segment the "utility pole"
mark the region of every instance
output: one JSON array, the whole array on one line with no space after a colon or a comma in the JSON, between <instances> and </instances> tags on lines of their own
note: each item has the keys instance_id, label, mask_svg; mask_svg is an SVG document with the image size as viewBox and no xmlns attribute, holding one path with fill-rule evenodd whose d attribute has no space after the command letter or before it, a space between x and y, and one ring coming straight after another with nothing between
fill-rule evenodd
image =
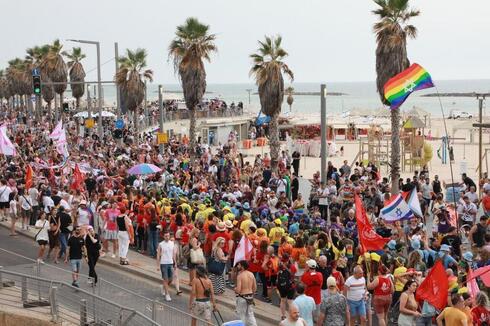
<instances>
[{"instance_id":1,"label":"utility pole","mask_svg":"<svg viewBox=\"0 0 490 326\"><path fill-rule=\"evenodd\" d=\"M164 121L163 102L163 89L162 85L160 85L158 86L158 90L159 98L158 96L159 110L159 132L162 133L164 132L163 127L164 129ZM159 144L159 150L161 155L163 155L164 151L164 144Z\"/></svg>"},{"instance_id":2,"label":"utility pole","mask_svg":"<svg viewBox=\"0 0 490 326\"><path fill-rule=\"evenodd\" d=\"M122 114L121 115L120 100L120 89L118 85L116 83L116 112L117 120L120 119ZM118 59L119 61L118 50L118 42L116 42L114 43L115 51L115 66L116 74L119 69L119 64Z\"/></svg>"},{"instance_id":3,"label":"utility pole","mask_svg":"<svg viewBox=\"0 0 490 326\"><path fill-rule=\"evenodd\" d=\"M477 99L479 102L479 176L478 185L482 178L483 172L482 174L483 152L482 145L483 147L482 140L482 132L483 112L483 102L485 99L485 95L477 94ZM479 191L480 197L482 191L481 187L479 187Z\"/></svg>"},{"instance_id":4,"label":"utility pole","mask_svg":"<svg viewBox=\"0 0 490 326\"><path fill-rule=\"evenodd\" d=\"M99 106L98 110L99 114L98 121L98 129L99 137L100 141L102 141L103 135L102 114L103 102L102 93L101 74L101 70L100 49L100 43L96 41L97 57L97 69L98 91L98 106Z\"/></svg>"},{"instance_id":5,"label":"utility pole","mask_svg":"<svg viewBox=\"0 0 490 326\"><path fill-rule=\"evenodd\" d=\"M87 84L87 103L88 119L92 119L91 104L92 98L91 100L90 91L90 86L91 85ZM87 128L88 130L88 135L91 136L92 134L92 128Z\"/></svg>"},{"instance_id":6,"label":"utility pole","mask_svg":"<svg viewBox=\"0 0 490 326\"><path fill-rule=\"evenodd\" d=\"M327 163L326 165L327 151L327 137L326 114L326 85L321 83L321 90L320 94L321 100L321 182L326 183L327 176L326 175Z\"/></svg>"},{"instance_id":7,"label":"utility pole","mask_svg":"<svg viewBox=\"0 0 490 326\"><path fill-rule=\"evenodd\" d=\"M147 82L145 79L144 86L144 114L145 118L144 120L145 124L145 128L148 128L149 124L149 114L147 102Z\"/></svg>"}]
</instances>

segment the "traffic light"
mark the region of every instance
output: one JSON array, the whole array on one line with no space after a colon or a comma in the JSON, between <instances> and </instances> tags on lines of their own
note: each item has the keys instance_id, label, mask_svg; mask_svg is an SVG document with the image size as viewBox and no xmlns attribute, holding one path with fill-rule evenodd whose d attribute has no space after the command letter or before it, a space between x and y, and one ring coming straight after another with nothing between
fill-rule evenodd
<instances>
[{"instance_id":1,"label":"traffic light","mask_svg":"<svg viewBox=\"0 0 490 326\"><path fill-rule=\"evenodd\" d=\"M39 76L33 76L33 93L36 95L40 95L41 93L41 77Z\"/></svg>"}]
</instances>

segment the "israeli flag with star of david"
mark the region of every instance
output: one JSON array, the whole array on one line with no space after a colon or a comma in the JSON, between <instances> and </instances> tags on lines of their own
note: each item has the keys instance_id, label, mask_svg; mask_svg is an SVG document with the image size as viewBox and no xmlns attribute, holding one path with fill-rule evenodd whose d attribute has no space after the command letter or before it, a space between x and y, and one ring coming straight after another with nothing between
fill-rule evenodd
<instances>
[{"instance_id":1,"label":"israeli flag with star of david","mask_svg":"<svg viewBox=\"0 0 490 326\"><path fill-rule=\"evenodd\" d=\"M412 218L414 215L412 211L409 207L407 203L404 199L400 193L396 198L392 201L380 211L380 216L387 222L393 222L401 220L408 219Z\"/></svg>"}]
</instances>

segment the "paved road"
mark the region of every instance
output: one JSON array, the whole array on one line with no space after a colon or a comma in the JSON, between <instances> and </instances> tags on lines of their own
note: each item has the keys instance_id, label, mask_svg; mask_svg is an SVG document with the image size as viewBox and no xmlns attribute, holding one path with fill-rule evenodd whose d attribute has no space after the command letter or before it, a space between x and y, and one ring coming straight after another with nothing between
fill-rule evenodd
<instances>
[{"instance_id":1,"label":"paved road","mask_svg":"<svg viewBox=\"0 0 490 326\"><path fill-rule=\"evenodd\" d=\"M131 307L140 311L145 311L146 316L151 316L151 303L142 297L163 302L163 298L160 294L160 287L158 283L146 280L111 267L103 265L97 265L97 273L102 280L96 288L95 293L112 301L127 307ZM7 229L0 227L0 265L6 269L32 275L37 275L36 265L33 261L37 256L37 244L31 239L23 236L9 237ZM49 279L54 279L60 281L71 282L71 276L68 265L64 264L56 265L49 263L41 266L40 276ZM171 325L184 325L183 319L177 311L169 311L163 308L159 313L159 322ZM184 311L188 311L188 296L184 294L177 296L173 294L171 306ZM238 319L233 311L225 307L218 307L225 321ZM93 291L84 278L80 284L82 289ZM88 270L87 264L83 264L81 273L86 277ZM119 288L115 284L134 292L132 293Z\"/></svg>"}]
</instances>

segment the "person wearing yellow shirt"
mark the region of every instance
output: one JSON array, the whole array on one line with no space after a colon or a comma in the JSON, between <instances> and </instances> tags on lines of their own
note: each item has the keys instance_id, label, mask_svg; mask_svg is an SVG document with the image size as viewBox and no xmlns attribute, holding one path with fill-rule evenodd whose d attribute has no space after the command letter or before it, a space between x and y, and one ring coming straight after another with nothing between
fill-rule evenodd
<instances>
[{"instance_id":1,"label":"person wearing yellow shirt","mask_svg":"<svg viewBox=\"0 0 490 326\"><path fill-rule=\"evenodd\" d=\"M229 220L232 221L235 219L235 216L231 211L230 207L227 206L223 208L223 213L224 213L223 217L223 221L225 221L225 222Z\"/></svg>"},{"instance_id":2,"label":"person wearing yellow shirt","mask_svg":"<svg viewBox=\"0 0 490 326\"><path fill-rule=\"evenodd\" d=\"M438 326L442 326L444 320L445 325L458 326L468 326L467 317L463 311L465 306L464 302L464 298L459 294L452 294L451 299L452 307L446 307L439 315L436 320Z\"/></svg>"},{"instance_id":3,"label":"person wearing yellow shirt","mask_svg":"<svg viewBox=\"0 0 490 326\"><path fill-rule=\"evenodd\" d=\"M284 229L281 225L281 220L277 218L274 222L276 226L272 228L271 229L269 233L269 237L274 248L276 253L277 253L280 243L281 239L286 233Z\"/></svg>"},{"instance_id":4,"label":"person wearing yellow shirt","mask_svg":"<svg viewBox=\"0 0 490 326\"><path fill-rule=\"evenodd\" d=\"M243 217L243 219L240 225L240 230L244 232L246 234L248 234L250 230L250 227L253 223L251 219L250 220L250 215L244 214Z\"/></svg>"}]
</instances>

